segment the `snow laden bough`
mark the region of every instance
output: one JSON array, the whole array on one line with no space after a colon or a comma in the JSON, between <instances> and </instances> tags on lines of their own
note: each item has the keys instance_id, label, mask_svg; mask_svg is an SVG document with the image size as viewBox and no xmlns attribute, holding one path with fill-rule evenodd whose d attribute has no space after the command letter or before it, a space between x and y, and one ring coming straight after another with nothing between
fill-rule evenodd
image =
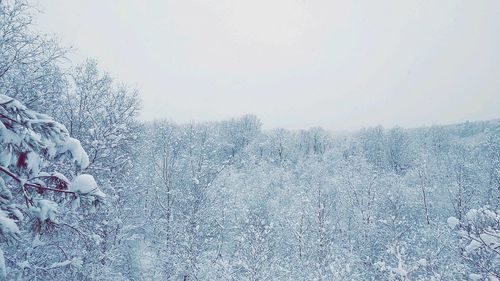
<instances>
[{"instance_id":1,"label":"snow laden bough","mask_svg":"<svg viewBox=\"0 0 500 281\"><path fill-rule=\"evenodd\" d=\"M49 116L30 110L18 101L10 97L0 94L0 234L6 241L21 240L21 232L20 227L25 215L33 218L38 225L30 231L40 230L44 225L57 224L58 205L54 200L54 193L71 199L73 208L77 208L83 200L96 204L102 201L106 195L98 187L93 177L89 175L80 173L90 164L88 156L77 139L71 138L65 126L55 121ZM62 173L42 171L55 164L69 163L75 166L76 175L71 182ZM6 277L5 254L0 247L0 279Z\"/></svg>"},{"instance_id":2,"label":"snow laden bough","mask_svg":"<svg viewBox=\"0 0 500 281\"><path fill-rule=\"evenodd\" d=\"M468 276L470 280L500 280L500 210L495 210L488 206L470 210L460 219L453 217L448 218L447 222L450 228L456 231L461 241L461 255L470 266L473 272Z\"/></svg>"}]
</instances>

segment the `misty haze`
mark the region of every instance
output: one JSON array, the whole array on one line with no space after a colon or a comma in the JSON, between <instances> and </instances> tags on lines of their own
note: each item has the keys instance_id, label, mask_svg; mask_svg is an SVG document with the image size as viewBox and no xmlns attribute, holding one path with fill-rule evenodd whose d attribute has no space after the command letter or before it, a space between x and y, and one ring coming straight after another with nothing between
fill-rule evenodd
<instances>
[{"instance_id":1,"label":"misty haze","mask_svg":"<svg viewBox=\"0 0 500 281\"><path fill-rule=\"evenodd\" d=\"M500 2L492 0L478 1L446 0L442 1L232 0L71 0L0 0L0 280L104 280L119 281L160 280L252 280L450 280L499 281L500 275Z\"/></svg>"}]
</instances>

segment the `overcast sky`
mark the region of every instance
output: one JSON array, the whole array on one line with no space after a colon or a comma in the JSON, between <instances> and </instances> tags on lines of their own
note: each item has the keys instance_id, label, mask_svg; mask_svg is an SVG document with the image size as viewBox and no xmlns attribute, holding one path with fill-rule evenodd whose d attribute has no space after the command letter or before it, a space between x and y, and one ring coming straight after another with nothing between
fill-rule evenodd
<instances>
[{"instance_id":1,"label":"overcast sky","mask_svg":"<svg viewBox=\"0 0 500 281\"><path fill-rule=\"evenodd\" d=\"M36 20L40 30L60 38L63 44L77 47L71 59L76 62L88 57L97 59L102 67L120 81L140 90L143 103L142 119L166 118L178 122L217 120L253 113L262 119L265 128L280 127L299 129L318 126L336 130L353 129L375 125L412 127L500 117L500 0L465 1L453 0L386 1L284 0L74 0L43 0L38 3L43 12Z\"/></svg>"}]
</instances>

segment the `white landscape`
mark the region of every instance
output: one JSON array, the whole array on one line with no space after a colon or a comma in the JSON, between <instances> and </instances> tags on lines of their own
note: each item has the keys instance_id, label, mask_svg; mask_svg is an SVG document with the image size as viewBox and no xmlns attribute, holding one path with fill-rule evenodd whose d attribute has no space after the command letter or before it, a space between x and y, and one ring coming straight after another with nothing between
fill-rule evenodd
<instances>
[{"instance_id":1,"label":"white landscape","mask_svg":"<svg viewBox=\"0 0 500 281\"><path fill-rule=\"evenodd\" d=\"M352 51L345 40L374 32L387 39L384 19L360 27L353 23L362 9L366 19L376 18L381 10L368 3L347 4L307 0L231 1L103 1L102 7L91 1L48 1L0 0L0 280L104 280L119 281L160 280L478 280L499 281L500 273L500 52L496 47L500 41L500 20L489 18L500 5L487 1L460 5L420 3L393 4L383 1L385 7L394 7L393 26L410 26L417 38L425 38L422 45L405 52L405 32L394 34L402 42L396 53L389 51L380 59L366 56L366 65L356 58L365 47L357 45ZM443 41L428 34L451 34L465 25L466 47L439 49ZM163 53L170 43L168 35L193 43L167 58ZM97 59L86 59L87 51L70 49L64 40L83 42ZM302 35L318 44L319 51L303 54L299 49L309 44ZM143 25L161 21L163 31L148 32ZM325 31L329 25L347 32L331 37ZM444 61L431 55L435 49L442 54L457 52ZM433 30L424 23L427 16L443 29ZM332 38L341 42L329 51L323 44ZM133 88L123 78L109 74L107 67L132 80ZM131 37L116 38L124 24ZM411 67L401 66L407 57L416 57ZM333 71L341 78L316 79ZM418 20L406 25L407 12ZM152 69L139 75L148 60ZM90 26L75 28L83 18ZM438 18L430 8L444 9ZM217 45L223 43L217 51L203 52ZM326 54L336 59L315 59ZM374 40L374 49L385 44ZM429 53L416 51L425 45ZM214 28L228 31L219 35ZM150 61L152 52L159 57ZM102 26L90 33L92 26ZM171 59L172 66L162 64Z\"/></svg>"}]
</instances>

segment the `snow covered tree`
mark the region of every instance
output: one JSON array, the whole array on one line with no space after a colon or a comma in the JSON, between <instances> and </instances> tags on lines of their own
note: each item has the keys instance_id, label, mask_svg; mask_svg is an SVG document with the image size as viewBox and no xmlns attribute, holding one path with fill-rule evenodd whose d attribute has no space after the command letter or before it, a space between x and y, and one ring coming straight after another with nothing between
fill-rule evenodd
<instances>
[{"instance_id":1,"label":"snow covered tree","mask_svg":"<svg viewBox=\"0 0 500 281\"><path fill-rule=\"evenodd\" d=\"M86 171L93 174L103 191L108 195L107 204L101 208L99 213L93 216L89 216L80 221L80 227L85 230L85 235L89 241L85 246L85 262L81 271L83 275L89 278L95 278L99 276L107 278L122 275L122 268L127 261L135 228L132 222L137 213L130 206L137 198L137 189L134 183L135 179L132 175L133 159L134 153L141 147L136 145L139 128L136 118L139 108L139 101L137 97L137 92L117 83L109 74L99 69L97 62L93 60L87 60L83 64L76 66L68 80L64 99L59 103L63 105L57 111L58 118L67 128L71 136L82 140L82 145L89 154L89 164Z\"/></svg>"},{"instance_id":2,"label":"snow covered tree","mask_svg":"<svg viewBox=\"0 0 500 281\"><path fill-rule=\"evenodd\" d=\"M460 251L463 259L471 266L472 270L468 277L472 280L486 280L487 277L491 280L496 280L500 279L500 216L499 212L491 209L487 206L481 208L469 210L465 216L460 219L453 217L448 218L447 222L451 228L456 230L461 242L460 247Z\"/></svg>"},{"instance_id":3,"label":"snow covered tree","mask_svg":"<svg viewBox=\"0 0 500 281\"><path fill-rule=\"evenodd\" d=\"M34 110L43 110L43 112L52 116L65 89L65 79L60 64L65 55L67 50L59 46L57 40L35 31L33 27L33 13L36 9L26 0L2 0L0 4L0 93L13 97Z\"/></svg>"},{"instance_id":4,"label":"snow covered tree","mask_svg":"<svg viewBox=\"0 0 500 281\"><path fill-rule=\"evenodd\" d=\"M359 136L362 149L366 159L369 163L373 165L376 169L381 170L387 169L388 155L386 155L386 138L384 130L381 126L373 128L368 128L361 131Z\"/></svg>"},{"instance_id":5,"label":"snow covered tree","mask_svg":"<svg viewBox=\"0 0 500 281\"><path fill-rule=\"evenodd\" d=\"M495 208L500 208L500 131L500 125L499 127L485 130L486 139L483 145L483 150L485 154L484 169L487 175L488 179L487 186L487 203Z\"/></svg>"},{"instance_id":6,"label":"snow covered tree","mask_svg":"<svg viewBox=\"0 0 500 281\"><path fill-rule=\"evenodd\" d=\"M5 265L4 257L11 263L18 266L23 262L31 262L23 259L21 255L9 252L17 247L9 242L15 241L20 244L25 243L27 239L39 239L39 235L57 226L59 222L57 216L60 203L86 202L96 204L102 201L106 195L98 188L93 176L79 173L89 165L89 158L78 140L71 137L65 127L48 116L28 109L18 101L5 95L0 95L0 195L0 229L2 241L10 246L6 252L1 254L0 264ZM50 163L60 163L67 160L76 167L75 173L72 181L58 171L50 170ZM18 273L22 276L23 272L28 269L37 270L49 270L72 264L74 260L70 262L57 262L47 267L37 267L31 264L25 264ZM6 269L3 265L0 276L6 277Z\"/></svg>"},{"instance_id":7,"label":"snow covered tree","mask_svg":"<svg viewBox=\"0 0 500 281\"><path fill-rule=\"evenodd\" d=\"M387 140L387 156L389 164L395 173L399 174L403 174L412 167L414 154L412 152L411 140L407 132L400 128L396 127L388 131Z\"/></svg>"}]
</instances>

